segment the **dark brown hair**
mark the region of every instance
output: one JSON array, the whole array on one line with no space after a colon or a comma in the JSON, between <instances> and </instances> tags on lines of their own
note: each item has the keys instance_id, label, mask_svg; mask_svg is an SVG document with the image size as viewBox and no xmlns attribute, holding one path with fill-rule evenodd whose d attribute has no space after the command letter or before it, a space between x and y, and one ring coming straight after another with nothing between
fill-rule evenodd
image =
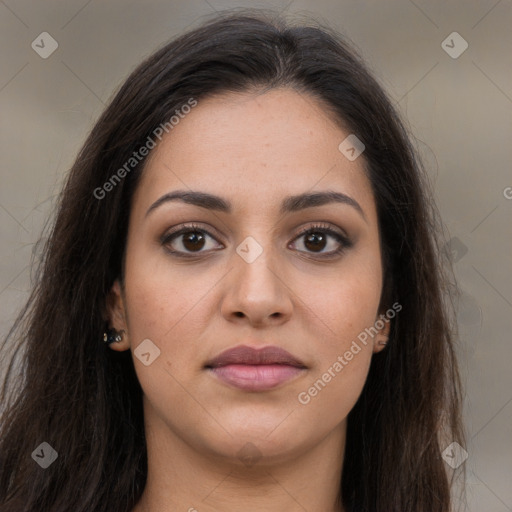
<instances>
[{"instance_id":1,"label":"dark brown hair","mask_svg":"<svg viewBox=\"0 0 512 512\"><path fill-rule=\"evenodd\" d=\"M100 200L92 192L102 187L173 113L192 98L196 100L221 92L263 91L287 86L315 98L367 146L362 157L377 205L385 278L381 305L383 309L398 301L403 310L394 319L387 349L373 357L367 382L349 418L340 495L347 512L449 512L451 479L440 453L453 440L465 445L460 415L461 392L453 345L454 332L448 273L443 269L439 248L442 230L425 173L394 107L351 46L331 29L314 23L295 26L265 11L224 13L170 42L148 58L129 76L91 131L68 176L44 250L35 285L28 302L5 341L2 362L7 371L3 382L0 451L0 512L112 512L129 512L140 498L146 482L147 464L141 390L129 352L108 351L102 341L105 324L105 299L115 279L121 276L131 199L146 158L142 160ZM41 442L48 442L58 453L58 460L44 471L30 456ZM15 352L7 357L7 342L15 342Z\"/></svg>"}]
</instances>

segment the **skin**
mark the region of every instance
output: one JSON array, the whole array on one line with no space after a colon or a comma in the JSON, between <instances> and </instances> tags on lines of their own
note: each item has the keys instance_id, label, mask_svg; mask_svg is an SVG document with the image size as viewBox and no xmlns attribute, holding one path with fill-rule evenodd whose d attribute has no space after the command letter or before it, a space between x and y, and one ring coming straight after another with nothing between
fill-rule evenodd
<instances>
[{"instance_id":1,"label":"skin","mask_svg":"<svg viewBox=\"0 0 512 512\"><path fill-rule=\"evenodd\" d=\"M124 332L122 341L111 345L112 350L131 350L137 375L142 387L148 452L148 482L134 512L215 511L341 511L338 498L345 442L346 418L361 393L373 354L384 348L382 344L389 330L389 323L356 354L305 406L298 401L298 394L307 390L348 350L359 334L378 320L383 274L376 204L360 157L351 163L337 147L351 133L340 128L315 98L284 87L263 93L227 93L202 100L164 138L151 154L132 202L126 251L124 283L115 282L108 300L111 326ZM308 367L294 378L267 392L249 392L227 385L204 369L205 363L225 349L239 345L283 347ZM279 207L286 196L328 190L344 193L359 203L365 218L350 204L330 203L280 215ZM233 203L231 214L177 201L166 202L146 214L151 205L164 194L178 190L208 192ZM340 246L334 237L313 247L299 231L320 222L348 236L354 245L329 259L318 257ZM183 234L163 246L161 236L189 221L208 231L203 245L184 244ZM146 367L133 352L144 339L150 339L162 352ZM250 235L264 250L256 260L248 264L235 250ZM257 458L251 461L240 459L250 442ZM178 258L168 248L192 254L190 259Z\"/></svg>"}]
</instances>

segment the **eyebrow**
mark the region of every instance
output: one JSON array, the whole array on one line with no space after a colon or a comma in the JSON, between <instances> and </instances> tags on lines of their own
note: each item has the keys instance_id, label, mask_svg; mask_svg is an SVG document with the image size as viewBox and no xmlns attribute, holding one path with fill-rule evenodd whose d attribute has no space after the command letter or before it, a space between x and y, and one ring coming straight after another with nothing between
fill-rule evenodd
<instances>
[{"instance_id":1,"label":"eyebrow","mask_svg":"<svg viewBox=\"0 0 512 512\"><path fill-rule=\"evenodd\" d=\"M362 217L367 222L364 211L356 200L345 194L333 191L320 191L322 192L308 193L286 197L282 203L280 210L280 214L292 213L304 209L312 207L316 207L332 203L338 203L348 205L354 208ZM204 208L225 213L232 213L232 207L230 203L221 197L207 193L198 191L186 191L178 190L163 195L150 206L145 215L146 217L153 211L162 205L169 202L178 201Z\"/></svg>"}]
</instances>

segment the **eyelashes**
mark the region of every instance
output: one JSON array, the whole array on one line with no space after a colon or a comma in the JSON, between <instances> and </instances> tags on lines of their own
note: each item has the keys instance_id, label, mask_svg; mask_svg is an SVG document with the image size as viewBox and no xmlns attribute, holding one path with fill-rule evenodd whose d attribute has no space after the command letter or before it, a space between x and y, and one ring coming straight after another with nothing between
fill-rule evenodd
<instances>
[{"instance_id":1,"label":"eyelashes","mask_svg":"<svg viewBox=\"0 0 512 512\"><path fill-rule=\"evenodd\" d=\"M352 241L345 235L330 227L330 224L317 224L312 226L305 228L294 238L294 242L298 240L302 240L302 245L307 248L307 244L317 245L319 242L321 246L325 242L326 246L329 246L329 238L334 241L336 246L335 248L325 252L321 252L314 250L311 251L307 250L305 251L299 250L299 252L306 252L322 258L338 256L347 249L353 246Z\"/></svg>"},{"instance_id":2,"label":"eyelashes","mask_svg":"<svg viewBox=\"0 0 512 512\"><path fill-rule=\"evenodd\" d=\"M301 230L287 246L298 251L316 259L323 259L334 258L353 246L353 242L345 235L328 223L317 223ZM164 234L159 240L167 252L176 257L189 258L198 257L225 248L209 230L195 223L189 223ZM289 246L297 245L297 240L302 248L291 247Z\"/></svg>"},{"instance_id":3,"label":"eyelashes","mask_svg":"<svg viewBox=\"0 0 512 512\"><path fill-rule=\"evenodd\" d=\"M176 230L166 234L162 237L161 242L171 254L178 256L183 253L183 257L187 257L187 250L193 258L194 253L204 253L208 251L196 251L187 249L187 246L193 249L202 249L206 244L207 237L215 240L215 237L207 230L196 224L187 224ZM172 245L177 239L185 250L180 250L172 247ZM184 237L180 240L178 239Z\"/></svg>"}]
</instances>

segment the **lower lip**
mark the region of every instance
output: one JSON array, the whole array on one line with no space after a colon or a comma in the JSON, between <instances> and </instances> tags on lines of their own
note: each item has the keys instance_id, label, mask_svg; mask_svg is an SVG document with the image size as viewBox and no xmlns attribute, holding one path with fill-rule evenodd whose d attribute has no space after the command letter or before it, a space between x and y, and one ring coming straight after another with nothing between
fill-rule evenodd
<instances>
[{"instance_id":1,"label":"lower lip","mask_svg":"<svg viewBox=\"0 0 512 512\"><path fill-rule=\"evenodd\" d=\"M272 389L302 373L304 369L288 365L279 364L263 365L251 365L234 364L209 369L222 381L237 388L249 391L263 391Z\"/></svg>"}]
</instances>

